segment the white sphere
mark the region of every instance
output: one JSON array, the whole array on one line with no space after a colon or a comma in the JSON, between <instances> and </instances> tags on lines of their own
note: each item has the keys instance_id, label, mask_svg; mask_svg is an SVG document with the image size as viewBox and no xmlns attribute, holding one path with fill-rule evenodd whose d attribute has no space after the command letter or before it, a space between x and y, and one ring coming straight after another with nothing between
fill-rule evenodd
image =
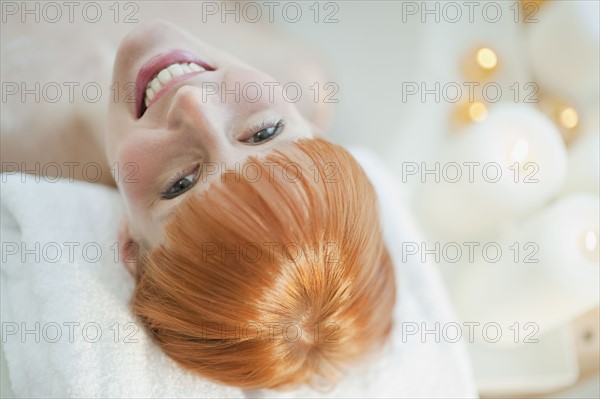
<instances>
[{"instance_id":1,"label":"white sphere","mask_svg":"<svg viewBox=\"0 0 600 399\"><path fill-rule=\"evenodd\" d=\"M492 232L512 217L516 217L539 207L551 199L562 187L566 175L567 153L563 140L555 125L542 113L533 107L520 104L499 104L491 108L486 121L474 124L456 137L451 138L440 161L441 178L439 182L428 180L424 187L420 203L425 222L435 234L470 237L476 237L483 233ZM445 165L459 165L463 175L457 183L448 180L454 178L456 167L447 167L444 174ZM472 176L467 176L468 164L474 165Z\"/></svg>"}]
</instances>

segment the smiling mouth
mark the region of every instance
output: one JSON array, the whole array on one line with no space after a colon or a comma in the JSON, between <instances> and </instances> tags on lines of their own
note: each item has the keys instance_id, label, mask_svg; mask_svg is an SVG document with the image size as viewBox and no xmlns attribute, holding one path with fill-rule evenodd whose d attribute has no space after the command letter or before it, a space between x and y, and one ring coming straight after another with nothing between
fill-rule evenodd
<instances>
[{"instance_id":1,"label":"smiling mouth","mask_svg":"<svg viewBox=\"0 0 600 399\"><path fill-rule=\"evenodd\" d=\"M179 50L174 50L169 52L157 55L141 67L136 82L136 113L138 118L141 118L145 111L172 87L184 80L201 73L214 70L216 69L200 58L188 52Z\"/></svg>"}]
</instances>

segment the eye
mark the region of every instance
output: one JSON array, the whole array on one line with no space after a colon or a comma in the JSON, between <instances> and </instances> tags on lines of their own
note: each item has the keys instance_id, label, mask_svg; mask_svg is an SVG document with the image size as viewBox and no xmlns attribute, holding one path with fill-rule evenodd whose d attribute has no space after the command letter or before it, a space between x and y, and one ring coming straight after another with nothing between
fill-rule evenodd
<instances>
[{"instance_id":1,"label":"eye","mask_svg":"<svg viewBox=\"0 0 600 399\"><path fill-rule=\"evenodd\" d=\"M273 125L269 126L265 126L266 124L264 123L257 127L253 128L254 134L245 142L252 144L258 144L264 142L273 138L279 134L283 128L284 124L282 118L278 122Z\"/></svg>"},{"instance_id":2,"label":"eye","mask_svg":"<svg viewBox=\"0 0 600 399\"><path fill-rule=\"evenodd\" d=\"M169 182L167 190L166 190L161 193L161 197L164 199L172 199L182 194L187 191L193 186L197 179L197 173L198 169L197 167L190 173L186 172L178 173L176 177Z\"/></svg>"}]
</instances>

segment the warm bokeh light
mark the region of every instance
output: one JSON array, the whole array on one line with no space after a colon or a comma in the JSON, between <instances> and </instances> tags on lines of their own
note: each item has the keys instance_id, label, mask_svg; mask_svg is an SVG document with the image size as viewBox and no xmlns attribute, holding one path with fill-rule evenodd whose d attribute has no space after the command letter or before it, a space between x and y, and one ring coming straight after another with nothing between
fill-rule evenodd
<instances>
[{"instance_id":1,"label":"warm bokeh light","mask_svg":"<svg viewBox=\"0 0 600 399\"><path fill-rule=\"evenodd\" d=\"M478 122L485 120L487 116L487 108L484 103L480 102L474 102L469 105L468 110L468 116L471 121Z\"/></svg>"},{"instance_id":2,"label":"warm bokeh light","mask_svg":"<svg viewBox=\"0 0 600 399\"><path fill-rule=\"evenodd\" d=\"M498 60L496 53L492 50L488 48L482 48L477 51L476 56L477 63L481 69L489 71L493 70L497 66Z\"/></svg>"},{"instance_id":3,"label":"warm bokeh light","mask_svg":"<svg viewBox=\"0 0 600 399\"><path fill-rule=\"evenodd\" d=\"M476 81L481 82L489 80L490 76L497 72L499 63L499 58L496 52L491 47L485 46L478 46L473 49L473 51L466 56L463 65L463 73L465 78Z\"/></svg>"},{"instance_id":4,"label":"warm bokeh light","mask_svg":"<svg viewBox=\"0 0 600 399\"><path fill-rule=\"evenodd\" d=\"M569 129L573 129L578 125L579 119L578 113L571 107L565 107L559 114L559 121L562 127Z\"/></svg>"},{"instance_id":5,"label":"warm bokeh light","mask_svg":"<svg viewBox=\"0 0 600 399\"><path fill-rule=\"evenodd\" d=\"M472 123L484 121L488 115L488 111L487 107L485 103L480 101L475 101L473 102L464 102L458 106L454 115L457 123L460 128Z\"/></svg>"},{"instance_id":6,"label":"warm bokeh light","mask_svg":"<svg viewBox=\"0 0 600 399\"><path fill-rule=\"evenodd\" d=\"M580 133L580 114L577 109L576 104L574 104L573 100L568 100L551 92L541 91L538 97L539 101L537 105L540 110L550 117L559 129L560 132L566 145L568 145L576 139Z\"/></svg>"}]
</instances>

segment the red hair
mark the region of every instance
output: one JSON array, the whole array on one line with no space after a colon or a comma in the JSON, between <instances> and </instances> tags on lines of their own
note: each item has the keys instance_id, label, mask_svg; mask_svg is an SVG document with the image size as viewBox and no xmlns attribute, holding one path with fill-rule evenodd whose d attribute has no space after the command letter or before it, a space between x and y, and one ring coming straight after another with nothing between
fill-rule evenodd
<instances>
[{"instance_id":1,"label":"red hair","mask_svg":"<svg viewBox=\"0 0 600 399\"><path fill-rule=\"evenodd\" d=\"M363 170L346 150L323 139L310 139L297 141L263 159L250 158L238 173L225 175L200 194L191 195L180 204L166 227L166 241L146 254L132 301L134 311L167 355L187 369L224 384L247 388L291 388L307 383L315 387L334 384L339 378L345 366L381 347L390 334L396 291L393 267L383 241L375 193Z\"/></svg>"}]
</instances>

